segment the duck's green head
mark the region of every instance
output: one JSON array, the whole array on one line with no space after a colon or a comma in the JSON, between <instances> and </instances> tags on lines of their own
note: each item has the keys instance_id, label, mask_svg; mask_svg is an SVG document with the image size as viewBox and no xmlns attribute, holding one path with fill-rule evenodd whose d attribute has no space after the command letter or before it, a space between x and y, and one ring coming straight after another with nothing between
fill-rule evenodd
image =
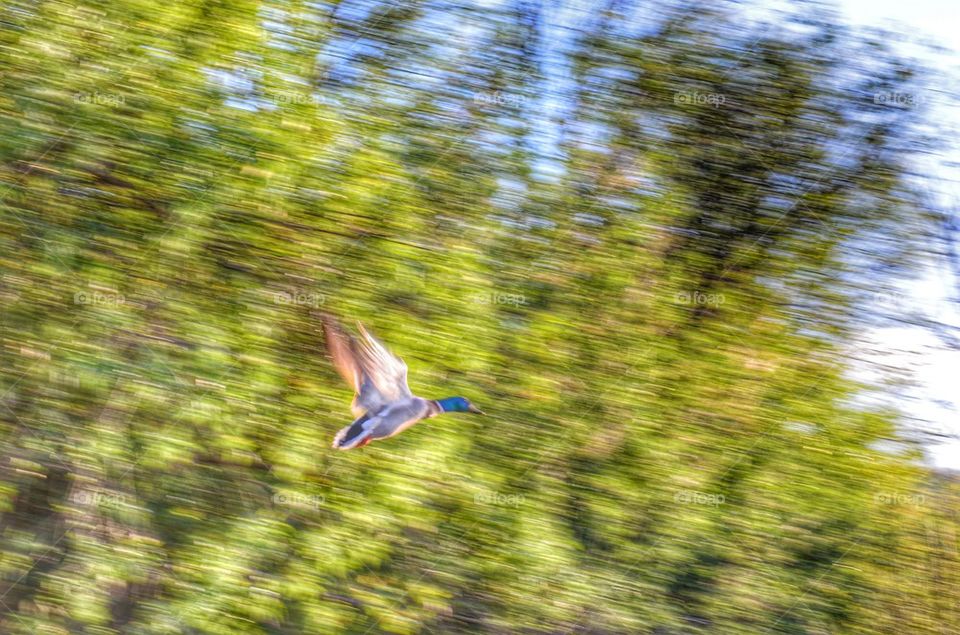
<instances>
[{"instance_id":1,"label":"duck's green head","mask_svg":"<svg viewBox=\"0 0 960 635\"><path fill-rule=\"evenodd\" d=\"M443 412L468 412L478 414L485 414L473 405L468 399L461 397L448 397L437 401Z\"/></svg>"}]
</instances>

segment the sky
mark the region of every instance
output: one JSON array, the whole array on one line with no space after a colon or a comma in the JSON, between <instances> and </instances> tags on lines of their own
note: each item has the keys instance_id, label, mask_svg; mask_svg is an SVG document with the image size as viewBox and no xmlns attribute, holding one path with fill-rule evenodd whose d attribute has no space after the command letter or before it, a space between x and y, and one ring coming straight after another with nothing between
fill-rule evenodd
<instances>
[{"instance_id":1,"label":"sky","mask_svg":"<svg viewBox=\"0 0 960 635\"><path fill-rule=\"evenodd\" d=\"M932 119L946 128L943 136L950 143L939 155L927 158L922 172L935 178L936 183L930 193L938 204L960 210L960 145L955 134L960 128L960 101L956 97L960 68L960 0L839 0L840 9L852 25L881 26L912 39L927 40L944 48L943 52L935 53L905 41L895 44L904 52L925 62L941 75L921 97ZM927 460L934 467L960 471L960 351L947 346L933 333L923 328L898 325L877 327L865 333L857 352L861 359L894 368L910 371L917 386L898 392L894 404L904 412L908 424L932 430L943 436L926 444ZM944 262L925 262L922 275L902 285L902 294L890 299L920 310L926 316L949 324L960 325L960 311L948 301L952 293L956 293L956 281Z\"/></svg>"}]
</instances>

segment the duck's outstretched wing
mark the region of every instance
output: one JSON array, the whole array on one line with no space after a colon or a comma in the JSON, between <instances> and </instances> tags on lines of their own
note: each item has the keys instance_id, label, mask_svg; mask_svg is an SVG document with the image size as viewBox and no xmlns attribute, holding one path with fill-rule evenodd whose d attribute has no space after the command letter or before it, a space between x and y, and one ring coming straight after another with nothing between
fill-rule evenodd
<instances>
[{"instance_id":1,"label":"duck's outstretched wing","mask_svg":"<svg viewBox=\"0 0 960 635\"><path fill-rule=\"evenodd\" d=\"M354 389L356 393L352 405L353 415L358 417L365 413L374 415L390 403L411 396L406 378L407 368L403 361L389 352L382 344L369 334L363 326L359 325L363 338L359 340L350 335L330 316L324 314L323 323L327 347L335 367L341 375Z\"/></svg>"},{"instance_id":2,"label":"duck's outstretched wing","mask_svg":"<svg viewBox=\"0 0 960 635\"><path fill-rule=\"evenodd\" d=\"M407 381L407 367L403 360L393 354L380 342L367 331L362 324L358 322L358 327L363 337L358 343L357 352L361 367L380 392L391 402L412 397Z\"/></svg>"}]
</instances>

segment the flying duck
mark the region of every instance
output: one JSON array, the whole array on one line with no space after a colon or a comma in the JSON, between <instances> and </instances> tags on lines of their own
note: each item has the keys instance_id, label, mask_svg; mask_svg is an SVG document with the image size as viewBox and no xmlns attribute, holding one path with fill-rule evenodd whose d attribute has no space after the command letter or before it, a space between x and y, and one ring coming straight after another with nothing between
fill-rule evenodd
<instances>
[{"instance_id":1,"label":"flying duck","mask_svg":"<svg viewBox=\"0 0 960 635\"><path fill-rule=\"evenodd\" d=\"M355 394L351 407L355 420L336 434L331 447L342 451L365 446L372 441L395 436L419 421L447 412L465 412L484 414L464 397L450 397L434 400L413 396L407 384L407 365L376 339L358 321L358 327L362 338L356 338L346 332L334 318L323 314L322 319L327 349L339 374L354 388Z\"/></svg>"}]
</instances>

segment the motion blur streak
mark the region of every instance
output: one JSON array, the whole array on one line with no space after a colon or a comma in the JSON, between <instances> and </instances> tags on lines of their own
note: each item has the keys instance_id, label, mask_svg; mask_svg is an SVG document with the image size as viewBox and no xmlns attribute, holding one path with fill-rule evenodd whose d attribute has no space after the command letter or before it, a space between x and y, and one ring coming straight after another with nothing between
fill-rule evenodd
<instances>
[{"instance_id":1,"label":"motion blur streak","mask_svg":"<svg viewBox=\"0 0 960 635\"><path fill-rule=\"evenodd\" d=\"M731 2L396 1L336 3L271 0L4 1L0 12L0 632L14 634L413 634L960 633L958 484L921 466L915 446L899 443L898 412L867 407L845 352L867 318L858 298L890 286L927 247L933 221L909 162L930 148L921 128L927 69L896 55L890 35L847 29L825 5L806 1L762 14ZM466 395L489 415L438 417L364 449L337 453L328 443L347 415L351 394L323 354L320 315L327 312L365 323L405 359L416 394Z\"/></svg>"}]
</instances>

